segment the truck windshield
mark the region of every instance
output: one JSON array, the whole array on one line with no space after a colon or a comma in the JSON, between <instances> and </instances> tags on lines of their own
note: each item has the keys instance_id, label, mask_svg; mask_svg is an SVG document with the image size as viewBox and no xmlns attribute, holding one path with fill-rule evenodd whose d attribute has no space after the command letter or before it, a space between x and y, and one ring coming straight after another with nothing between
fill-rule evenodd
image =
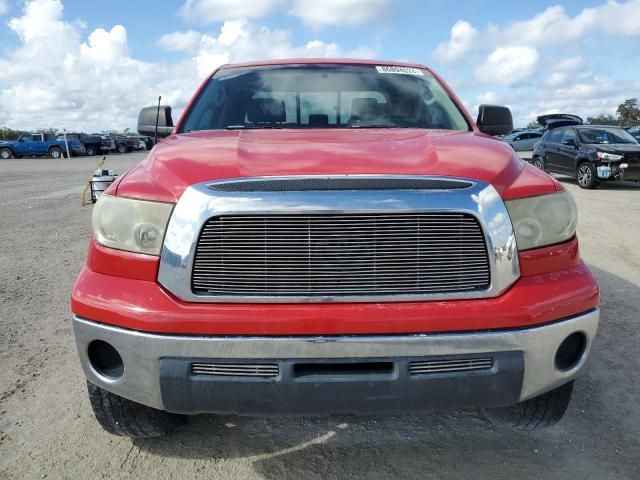
<instances>
[{"instance_id":1,"label":"truck windshield","mask_svg":"<svg viewBox=\"0 0 640 480\"><path fill-rule=\"evenodd\" d=\"M470 127L465 117L443 87L429 71L405 67L365 65L327 65L292 65L221 69L209 80L187 113L178 131L183 132L207 130L268 128L405 128L438 129L469 131Z\"/></svg>"}]
</instances>

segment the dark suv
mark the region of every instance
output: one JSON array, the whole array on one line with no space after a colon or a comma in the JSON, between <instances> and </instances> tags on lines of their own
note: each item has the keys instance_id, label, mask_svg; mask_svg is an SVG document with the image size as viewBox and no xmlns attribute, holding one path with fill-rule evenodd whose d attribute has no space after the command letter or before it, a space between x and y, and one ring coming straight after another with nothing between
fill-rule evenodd
<instances>
[{"instance_id":1,"label":"dark suv","mask_svg":"<svg viewBox=\"0 0 640 480\"><path fill-rule=\"evenodd\" d=\"M628 180L640 182L640 145L634 137L622 128L618 127L576 124L561 126L550 129L535 146L532 161L535 166L547 172L575 176L579 187L589 189L595 188L602 180Z\"/></svg>"},{"instance_id":2,"label":"dark suv","mask_svg":"<svg viewBox=\"0 0 640 480\"><path fill-rule=\"evenodd\" d=\"M76 140L82 143L85 147L86 151L86 155L91 156L98 154L106 154L115 149L115 143L110 138L96 134L76 133L68 133L65 137L69 140ZM64 135L58 135L57 140L64 140Z\"/></svg>"}]
</instances>

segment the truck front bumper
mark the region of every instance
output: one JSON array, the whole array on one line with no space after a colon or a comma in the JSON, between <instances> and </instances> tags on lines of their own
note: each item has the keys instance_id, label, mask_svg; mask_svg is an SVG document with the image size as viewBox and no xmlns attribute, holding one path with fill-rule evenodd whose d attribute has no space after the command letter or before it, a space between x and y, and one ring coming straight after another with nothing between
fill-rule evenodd
<instances>
[{"instance_id":1,"label":"truck front bumper","mask_svg":"<svg viewBox=\"0 0 640 480\"><path fill-rule=\"evenodd\" d=\"M571 380L584 365L597 329L600 310L596 308L582 314L537 327L494 331L429 334L316 336L195 336L145 333L102 324L75 316L73 322L81 363L88 380L104 389L141 404L178 413L294 414L365 413L391 413L421 411L439 408L483 407L508 405L539 395ZM573 333L583 340L573 362L559 367L557 354L561 345ZM100 356L116 350L124 368L109 369L111 359Z\"/></svg>"}]
</instances>

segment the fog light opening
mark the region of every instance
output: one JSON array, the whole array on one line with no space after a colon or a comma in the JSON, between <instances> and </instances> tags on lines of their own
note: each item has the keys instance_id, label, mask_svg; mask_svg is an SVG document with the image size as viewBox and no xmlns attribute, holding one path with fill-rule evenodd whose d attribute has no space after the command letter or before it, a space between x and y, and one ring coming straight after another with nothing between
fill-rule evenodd
<instances>
[{"instance_id":1,"label":"fog light opening","mask_svg":"<svg viewBox=\"0 0 640 480\"><path fill-rule=\"evenodd\" d=\"M124 366L122 358L115 348L107 342L100 340L94 340L88 345L87 353L92 367L98 374L110 380L116 380L123 376L124 370Z\"/></svg>"},{"instance_id":2,"label":"fog light opening","mask_svg":"<svg viewBox=\"0 0 640 480\"><path fill-rule=\"evenodd\" d=\"M574 332L567 337L560 345L556 353L555 360L555 365L558 371L564 372L571 370L579 364L583 357L586 350L587 342L586 335L582 332Z\"/></svg>"}]
</instances>

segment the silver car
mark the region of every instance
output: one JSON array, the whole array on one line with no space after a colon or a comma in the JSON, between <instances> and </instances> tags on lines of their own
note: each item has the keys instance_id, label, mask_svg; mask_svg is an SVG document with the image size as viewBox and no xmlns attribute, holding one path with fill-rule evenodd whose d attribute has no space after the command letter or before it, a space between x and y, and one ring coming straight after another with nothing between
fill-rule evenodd
<instances>
[{"instance_id":1,"label":"silver car","mask_svg":"<svg viewBox=\"0 0 640 480\"><path fill-rule=\"evenodd\" d=\"M521 131L509 134L503 138L504 141L510 144L515 151L532 151L534 144L540 140L544 133L537 130L527 130L525 131Z\"/></svg>"}]
</instances>

